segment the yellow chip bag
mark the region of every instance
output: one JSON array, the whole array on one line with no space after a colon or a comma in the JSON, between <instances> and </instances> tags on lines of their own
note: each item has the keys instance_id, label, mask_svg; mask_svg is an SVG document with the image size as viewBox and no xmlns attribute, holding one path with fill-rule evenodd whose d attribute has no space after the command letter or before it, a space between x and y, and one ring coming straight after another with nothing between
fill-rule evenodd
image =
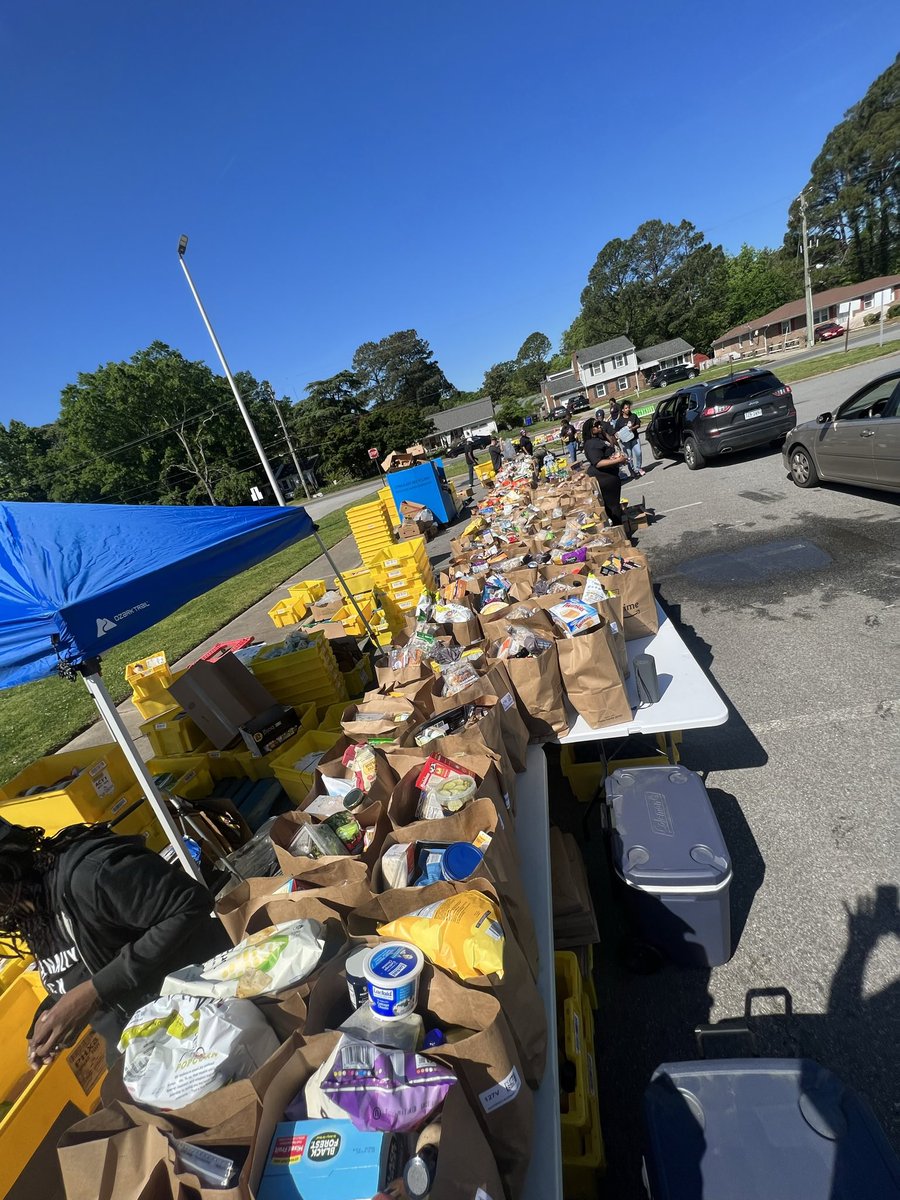
<instances>
[{"instance_id":1,"label":"yellow chip bag","mask_svg":"<svg viewBox=\"0 0 900 1200\"><path fill-rule=\"evenodd\" d=\"M489 898L477 891L467 891L409 913L377 928L379 935L409 942L418 947L432 963L453 973L462 980L493 974L502 977L504 936L499 909Z\"/></svg>"}]
</instances>

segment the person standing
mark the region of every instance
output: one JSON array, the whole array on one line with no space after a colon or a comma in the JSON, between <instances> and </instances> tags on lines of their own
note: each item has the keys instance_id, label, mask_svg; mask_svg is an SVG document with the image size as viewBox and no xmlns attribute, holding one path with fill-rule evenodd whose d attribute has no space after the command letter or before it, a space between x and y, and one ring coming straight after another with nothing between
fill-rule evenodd
<instances>
[{"instance_id":1,"label":"person standing","mask_svg":"<svg viewBox=\"0 0 900 1200\"><path fill-rule=\"evenodd\" d=\"M563 443L570 466L574 466L577 456L577 436L575 427L567 417L560 428L560 437Z\"/></svg>"},{"instance_id":2,"label":"person standing","mask_svg":"<svg viewBox=\"0 0 900 1200\"><path fill-rule=\"evenodd\" d=\"M526 429L522 429L519 440L518 445L520 451L531 456L533 453L533 443L528 434Z\"/></svg>"},{"instance_id":3,"label":"person standing","mask_svg":"<svg viewBox=\"0 0 900 1200\"><path fill-rule=\"evenodd\" d=\"M595 417L590 417L582 425L583 451L588 464L587 473L596 481L610 525L621 525L623 518L621 503L621 480L619 476L619 468L626 460L626 456L619 449L612 436Z\"/></svg>"},{"instance_id":4,"label":"person standing","mask_svg":"<svg viewBox=\"0 0 900 1200\"><path fill-rule=\"evenodd\" d=\"M141 839L115 835L105 827L71 826L49 838L41 828L15 826L0 818L0 940L9 954L32 953L48 996L39 1009L28 1039L28 1058L35 1068L52 1061L62 1048L89 1023L107 1041L107 1056L111 1062L123 1027L138 1008L157 995L166 975L180 968L205 961L231 946L223 925L212 915L213 897L202 883L146 848Z\"/></svg>"},{"instance_id":5,"label":"person standing","mask_svg":"<svg viewBox=\"0 0 900 1200\"><path fill-rule=\"evenodd\" d=\"M503 452L499 440L496 436L492 436L489 443L488 452L495 473L500 471L503 461Z\"/></svg>"},{"instance_id":6,"label":"person standing","mask_svg":"<svg viewBox=\"0 0 900 1200\"><path fill-rule=\"evenodd\" d=\"M471 438L468 438L465 445L464 456L464 462L468 465L469 479L468 485L470 489L474 488L475 476L475 468L477 461L473 442Z\"/></svg>"},{"instance_id":7,"label":"person standing","mask_svg":"<svg viewBox=\"0 0 900 1200\"><path fill-rule=\"evenodd\" d=\"M619 416L613 424L612 431L618 438L621 446L627 458L631 477L636 479L645 474L642 468L642 452L639 439L640 419L632 410L630 402L626 401L622 404Z\"/></svg>"}]
</instances>

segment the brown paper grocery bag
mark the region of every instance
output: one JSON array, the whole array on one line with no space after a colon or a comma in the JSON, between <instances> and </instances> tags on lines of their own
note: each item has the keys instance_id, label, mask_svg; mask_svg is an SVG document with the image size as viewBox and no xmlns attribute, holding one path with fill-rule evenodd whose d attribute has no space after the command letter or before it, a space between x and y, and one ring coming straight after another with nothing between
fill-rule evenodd
<instances>
[{"instance_id":1,"label":"brown paper grocery bag","mask_svg":"<svg viewBox=\"0 0 900 1200\"><path fill-rule=\"evenodd\" d=\"M409 701L426 717L433 712L432 692L434 680L434 674L429 666L427 677L420 677L408 682L398 682L392 683L388 681L380 684L376 693L370 693L372 697L381 696Z\"/></svg>"},{"instance_id":2,"label":"brown paper grocery bag","mask_svg":"<svg viewBox=\"0 0 900 1200\"><path fill-rule=\"evenodd\" d=\"M501 702L505 711L515 710L515 699L511 690L502 702L494 695L481 695L475 698L478 704L488 710L473 726L432 740L422 747L427 753L436 754L455 760L462 754L482 755L486 749L500 756L500 772L504 790L510 801L510 811L515 813L515 770L510 759L504 735L504 725L499 717ZM517 745L520 761L522 757L522 742L527 746L527 731L516 711L516 718L521 731L517 736Z\"/></svg>"},{"instance_id":3,"label":"brown paper grocery bag","mask_svg":"<svg viewBox=\"0 0 900 1200\"><path fill-rule=\"evenodd\" d=\"M474 776L478 785L478 796L489 799L503 820L512 824L508 798L503 785L495 756L462 754L453 756L452 762ZM406 773L394 788L388 808L388 815L393 829L409 826L418 820L418 809L421 792L416 782L426 761L423 755ZM379 859L386 847L383 843Z\"/></svg>"},{"instance_id":4,"label":"brown paper grocery bag","mask_svg":"<svg viewBox=\"0 0 900 1200\"><path fill-rule=\"evenodd\" d=\"M362 703L348 705L341 718L341 727L345 736L356 742L368 742L374 739L389 739L398 744L408 744L411 731L425 716L408 700L382 696L375 692ZM396 715L406 717L405 721L398 722L392 719Z\"/></svg>"},{"instance_id":5,"label":"brown paper grocery bag","mask_svg":"<svg viewBox=\"0 0 900 1200\"><path fill-rule=\"evenodd\" d=\"M327 757L320 760L313 773L314 783L310 791L304 799L301 807L307 804L316 797L328 794L324 780L328 778L354 782L355 778L353 768L343 765L342 758L347 750L361 742L343 736ZM369 800L386 802L396 781L396 777L384 752L386 747L371 747L375 755L375 777L373 783L365 790Z\"/></svg>"},{"instance_id":6,"label":"brown paper grocery bag","mask_svg":"<svg viewBox=\"0 0 900 1200\"><path fill-rule=\"evenodd\" d=\"M298 877L302 878L302 864L311 860L293 855L289 848L301 825L308 823L317 824L317 819L299 809L284 814L273 827L270 835L281 870L287 875L292 876L294 871L299 871ZM381 845L390 828L386 804L375 800L352 814L364 831L372 831L368 847L358 856L345 856L353 861L360 861L368 870L379 855ZM324 864L339 862L344 856L335 855L312 861Z\"/></svg>"},{"instance_id":7,"label":"brown paper grocery bag","mask_svg":"<svg viewBox=\"0 0 900 1200\"><path fill-rule=\"evenodd\" d=\"M483 854L483 863L478 872L492 881L503 913L507 917L532 973L536 978L539 960L538 946L531 912L521 875L518 853L511 825L498 810L494 802L485 797L473 801L457 814L433 821L418 821L393 831L384 842L383 853L392 845L421 841L450 842L472 842L478 833L485 832L491 834L491 842ZM386 891L379 861L372 870L372 891L376 894Z\"/></svg>"},{"instance_id":8,"label":"brown paper grocery bag","mask_svg":"<svg viewBox=\"0 0 900 1200\"><path fill-rule=\"evenodd\" d=\"M497 662L489 662L485 659L487 664L477 683L452 696L440 694L436 682L433 700L435 714L469 703L482 703L485 696L496 698L495 708L500 729L503 747L509 759L514 773L526 770L527 760L528 731L522 720L515 702L515 697L509 675L504 664Z\"/></svg>"},{"instance_id":9,"label":"brown paper grocery bag","mask_svg":"<svg viewBox=\"0 0 900 1200\"><path fill-rule=\"evenodd\" d=\"M505 665L518 701L518 706L532 741L543 741L562 736L568 732L569 722L565 706L565 697L555 639L550 648L535 657L506 659Z\"/></svg>"},{"instance_id":10,"label":"brown paper grocery bag","mask_svg":"<svg viewBox=\"0 0 900 1200\"><path fill-rule=\"evenodd\" d=\"M601 580L608 589L618 592L622 598L624 609L624 628L626 642L655 634L659 627L659 618L653 590L652 578L646 556L629 545L625 548L616 548L612 553L619 554L638 563L636 568L608 576L600 576ZM601 551L598 556L589 551L589 564L597 575L603 563L608 556Z\"/></svg>"},{"instance_id":11,"label":"brown paper grocery bag","mask_svg":"<svg viewBox=\"0 0 900 1200\"><path fill-rule=\"evenodd\" d=\"M300 902L308 899L321 905L326 916L344 916L365 901L366 893L371 894L365 865L352 858L348 863L354 867L353 877L337 881L330 885L291 893L278 893L277 888L286 882L286 877L248 880L231 890L216 903L216 912L235 945L246 936L269 925L312 915L320 919L317 912L301 910ZM339 858L319 860L329 866L341 863Z\"/></svg>"},{"instance_id":12,"label":"brown paper grocery bag","mask_svg":"<svg viewBox=\"0 0 900 1200\"><path fill-rule=\"evenodd\" d=\"M492 991L465 987L427 962L420 977L417 1011L423 1018L426 1029L454 1027L471 1032L457 1040L427 1053L453 1068L494 1154L507 1197L519 1197L532 1151L534 1116L533 1096L524 1079L523 1069L507 1018ZM352 1011L342 962L334 960L323 973L309 1003L308 1036L337 1027ZM363 945L377 945L378 938L365 938L351 946L349 953ZM509 1022L517 1019L514 1011L509 1014Z\"/></svg>"},{"instance_id":13,"label":"brown paper grocery bag","mask_svg":"<svg viewBox=\"0 0 900 1200\"><path fill-rule=\"evenodd\" d=\"M562 678L569 703L591 728L597 728L631 721L632 714L609 626L605 623L600 629L569 638L561 637L557 642L557 650Z\"/></svg>"},{"instance_id":14,"label":"brown paper grocery bag","mask_svg":"<svg viewBox=\"0 0 900 1200\"><path fill-rule=\"evenodd\" d=\"M504 930L503 974L484 976L464 981L464 987L491 991L500 1002L508 1018L521 1058L526 1080L530 1086L537 1087L542 1077L546 1059L547 1039L546 1015L533 975L503 907L495 886L485 875L459 883L439 883L420 888L392 889L373 898L348 918L348 927L352 935L369 935L388 922L431 904L468 891L478 891L491 900L500 911Z\"/></svg>"},{"instance_id":15,"label":"brown paper grocery bag","mask_svg":"<svg viewBox=\"0 0 900 1200\"><path fill-rule=\"evenodd\" d=\"M617 660L624 679L628 679L629 673L624 618L624 598L620 592L614 591L608 599L598 603L598 611L603 615L607 622L612 636Z\"/></svg>"}]
</instances>

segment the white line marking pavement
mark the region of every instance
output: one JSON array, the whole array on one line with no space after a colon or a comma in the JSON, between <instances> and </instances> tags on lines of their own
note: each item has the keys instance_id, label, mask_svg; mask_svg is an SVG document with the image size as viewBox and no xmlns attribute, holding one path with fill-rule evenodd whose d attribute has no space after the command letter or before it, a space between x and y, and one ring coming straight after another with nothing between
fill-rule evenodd
<instances>
[{"instance_id":1,"label":"white line marking pavement","mask_svg":"<svg viewBox=\"0 0 900 1200\"><path fill-rule=\"evenodd\" d=\"M851 707L836 708L828 711L797 714L771 721L750 724L754 732L778 732L787 731L800 725L807 726L817 724L834 724L850 721L872 720L873 717L880 716L884 719L892 714L900 705L900 698L892 698Z\"/></svg>"},{"instance_id":2,"label":"white line marking pavement","mask_svg":"<svg viewBox=\"0 0 900 1200\"><path fill-rule=\"evenodd\" d=\"M688 508L704 504L705 502L698 501L683 505L664 509L663 512L670 512L677 511Z\"/></svg>"}]
</instances>

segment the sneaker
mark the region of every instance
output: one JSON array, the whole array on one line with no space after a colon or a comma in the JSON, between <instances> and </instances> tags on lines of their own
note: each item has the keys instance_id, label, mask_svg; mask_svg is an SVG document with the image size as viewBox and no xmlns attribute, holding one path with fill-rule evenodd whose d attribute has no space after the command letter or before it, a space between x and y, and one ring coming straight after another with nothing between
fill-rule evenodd
<instances>
[{"instance_id":1,"label":"sneaker","mask_svg":"<svg viewBox=\"0 0 900 1200\"><path fill-rule=\"evenodd\" d=\"M640 477L645 476L646 472L644 469L640 469L638 473L638 477Z\"/></svg>"}]
</instances>

